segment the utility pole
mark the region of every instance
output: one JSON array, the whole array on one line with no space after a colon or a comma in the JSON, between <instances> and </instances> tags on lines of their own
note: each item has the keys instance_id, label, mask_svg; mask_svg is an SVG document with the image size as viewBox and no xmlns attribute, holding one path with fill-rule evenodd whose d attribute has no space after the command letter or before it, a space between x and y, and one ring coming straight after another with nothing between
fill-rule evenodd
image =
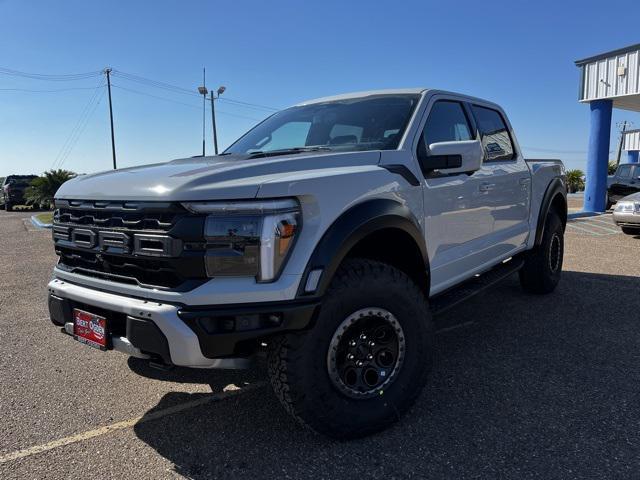
<instances>
[{"instance_id":1,"label":"utility pole","mask_svg":"<svg viewBox=\"0 0 640 480\"><path fill-rule=\"evenodd\" d=\"M211 91L210 99L211 103L212 125L213 134L214 148L215 155L218 155L218 151L217 134L215 114L214 100L219 97L226 89L226 87L222 86L217 89L217 97L213 95L215 94Z\"/></svg>"},{"instance_id":2,"label":"utility pole","mask_svg":"<svg viewBox=\"0 0 640 480\"><path fill-rule=\"evenodd\" d=\"M622 146L623 148L624 136L626 129L630 122L627 122L626 120L620 123L618 125L619 128L621 125L621 130L620 137L617 150L616 165L620 165Z\"/></svg>"},{"instance_id":3,"label":"utility pole","mask_svg":"<svg viewBox=\"0 0 640 480\"><path fill-rule=\"evenodd\" d=\"M202 156L205 157L205 124L206 98L208 91L206 87L206 72L203 66L203 85L200 87L198 87L198 91L203 97L203 102L202 125Z\"/></svg>"},{"instance_id":4,"label":"utility pole","mask_svg":"<svg viewBox=\"0 0 640 480\"><path fill-rule=\"evenodd\" d=\"M112 70L111 68L107 68L103 71L106 74L108 90L109 110L110 116L111 138L112 150L113 166L114 170L117 169L115 144L113 119L112 104L111 86L110 79L110 74Z\"/></svg>"}]
</instances>

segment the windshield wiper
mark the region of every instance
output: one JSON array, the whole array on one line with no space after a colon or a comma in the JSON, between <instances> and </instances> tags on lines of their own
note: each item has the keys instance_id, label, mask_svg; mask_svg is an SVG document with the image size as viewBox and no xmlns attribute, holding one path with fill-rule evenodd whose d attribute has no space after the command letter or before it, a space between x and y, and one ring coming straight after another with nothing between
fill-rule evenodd
<instances>
[{"instance_id":1,"label":"windshield wiper","mask_svg":"<svg viewBox=\"0 0 640 480\"><path fill-rule=\"evenodd\" d=\"M308 147L296 147L292 148L275 150L267 151L253 151L248 154L250 158L254 158L274 156L292 154L308 152L319 151L331 151L332 149L328 147L322 146L310 146Z\"/></svg>"}]
</instances>

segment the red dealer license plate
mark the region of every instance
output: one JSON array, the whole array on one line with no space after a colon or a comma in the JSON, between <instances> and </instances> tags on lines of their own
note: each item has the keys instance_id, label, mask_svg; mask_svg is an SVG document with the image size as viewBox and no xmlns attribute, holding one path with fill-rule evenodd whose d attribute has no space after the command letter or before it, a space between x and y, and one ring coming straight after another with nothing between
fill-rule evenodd
<instances>
[{"instance_id":1,"label":"red dealer license plate","mask_svg":"<svg viewBox=\"0 0 640 480\"><path fill-rule=\"evenodd\" d=\"M107 350L107 321L105 317L100 316L78 309L73 309L74 327L74 337L80 342L98 349L103 350Z\"/></svg>"}]
</instances>

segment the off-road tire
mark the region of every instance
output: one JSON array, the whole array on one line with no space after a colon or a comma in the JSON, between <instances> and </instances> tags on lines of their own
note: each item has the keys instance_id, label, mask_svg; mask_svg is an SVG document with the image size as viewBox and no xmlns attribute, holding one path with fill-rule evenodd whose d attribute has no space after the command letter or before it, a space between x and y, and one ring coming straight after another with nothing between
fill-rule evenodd
<instances>
[{"instance_id":1,"label":"off-road tire","mask_svg":"<svg viewBox=\"0 0 640 480\"><path fill-rule=\"evenodd\" d=\"M635 228L631 227L621 226L621 229L624 234L634 236L639 236L640 234L640 228Z\"/></svg>"},{"instance_id":2,"label":"off-road tire","mask_svg":"<svg viewBox=\"0 0 640 480\"><path fill-rule=\"evenodd\" d=\"M268 360L268 372L273 389L287 412L304 425L317 432L335 438L344 439L362 437L383 429L396 422L417 398L431 369L433 352L433 324L424 293L404 272L384 263L363 259L349 259L339 268L326 293L313 328L307 331L283 335L269 341ZM374 307L387 310L396 318L402 329L405 344L403 361L393 382L374 396L365 398L353 398L340 391L330 377L327 356L332 337L343 321L356 311Z\"/></svg>"},{"instance_id":3,"label":"off-road tire","mask_svg":"<svg viewBox=\"0 0 640 480\"><path fill-rule=\"evenodd\" d=\"M541 244L530 251L526 258L524 265L519 272L521 286L526 292L540 294L550 293L555 290L561 276L564 251L564 229L560 218L556 212L552 210L547 215Z\"/></svg>"}]
</instances>

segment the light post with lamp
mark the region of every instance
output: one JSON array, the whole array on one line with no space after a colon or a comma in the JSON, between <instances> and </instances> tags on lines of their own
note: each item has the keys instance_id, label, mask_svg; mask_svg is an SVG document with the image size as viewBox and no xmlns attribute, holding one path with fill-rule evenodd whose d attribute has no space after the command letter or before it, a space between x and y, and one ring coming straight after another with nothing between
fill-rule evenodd
<instances>
[{"instance_id":1,"label":"light post with lamp","mask_svg":"<svg viewBox=\"0 0 640 480\"><path fill-rule=\"evenodd\" d=\"M227 88L221 85L217 90L216 95L211 91L210 99L211 103L212 125L214 146L214 154L218 156L218 150L217 135L215 113L214 100L220 97L220 96Z\"/></svg>"}]
</instances>

